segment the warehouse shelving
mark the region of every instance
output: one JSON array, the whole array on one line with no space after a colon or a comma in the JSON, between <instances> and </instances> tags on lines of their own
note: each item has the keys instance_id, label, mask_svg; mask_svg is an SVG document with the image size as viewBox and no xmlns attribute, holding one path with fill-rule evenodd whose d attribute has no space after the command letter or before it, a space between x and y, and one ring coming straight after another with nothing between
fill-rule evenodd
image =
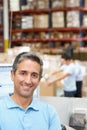
<instances>
[{"instance_id":1,"label":"warehouse shelving","mask_svg":"<svg viewBox=\"0 0 87 130\"><path fill-rule=\"evenodd\" d=\"M4 48L3 35L3 2L4 1L0 0L0 52L3 52Z\"/></svg>"},{"instance_id":2,"label":"warehouse shelving","mask_svg":"<svg viewBox=\"0 0 87 130\"><path fill-rule=\"evenodd\" d=\"M85 34L84 36L80 35L79 37L65 38L66 37L62 38L51 38L51 34L50 36L51 33L56 31L59 32L71 32L75 33L79 35L81 33L79 32L86 33L87 29L87 27L83 27L81 24L79 27L66 27L66 24L65 27L60 28L58 27L54 28L51 26L47 28L26 28L28 29L17 28L10 30L12 34L13 35L17 33L23 33L28 34L26 33L31 33L31 32L35 34L36 32L36 34L42 32L44 32L49 33L49 37L45 39L41 38L27 38L27 40L25 35L25 39L22 37L14 39L12 39L12 45L16 45L20 42L21 43L25 42L23 43L36 43L40 42L45 43L45 42L47 43L54 42L52 43L59 42L65 42L63 43L75 41L81 42L80 41L86 42L87 41L87 37ZM30 9L15 11L9 12L12 13L13 18L12 22L16 22L14 23L20 22L21 25L21 16L27 16L36 14L40 15L41 14L47 14L52 17L52 13L55 12L60 12L60 11L64 12L65 15L67 12L68 11L79 11L80 14L80 12L85 13L87 12L87 8L83 6L79 6L81 7L62 7L56 8L40 9ZM51 25L52 23L52 19L51 17L49 23L51 20Z\"/></svg>"}]
</instances>

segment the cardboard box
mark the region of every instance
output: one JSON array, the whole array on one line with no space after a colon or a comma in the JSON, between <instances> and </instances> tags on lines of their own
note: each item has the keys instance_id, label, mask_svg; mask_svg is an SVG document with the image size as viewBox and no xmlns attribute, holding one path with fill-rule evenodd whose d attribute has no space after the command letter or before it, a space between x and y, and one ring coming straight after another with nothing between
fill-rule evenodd
<instances>
[{"instance_id":1,"label":"cardboard box","mask_svg":"<svg viewBox=\"0 0 87 130\"><path fill-rule=\"evenodd\" d=\"M56 96L56 86L52 85L51 86L47 86L45 82L41 82L40 85L40 96Z\"/></svg>"}]
</instances>

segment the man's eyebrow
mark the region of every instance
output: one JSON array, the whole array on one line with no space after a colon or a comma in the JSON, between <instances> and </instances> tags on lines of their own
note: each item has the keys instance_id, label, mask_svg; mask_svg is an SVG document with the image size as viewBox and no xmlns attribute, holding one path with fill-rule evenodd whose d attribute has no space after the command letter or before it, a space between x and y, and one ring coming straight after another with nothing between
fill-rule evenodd
<instances>
[{"instance_id":1,"label":"man's eyebrow","mask_svg":"<svg viewBox=\"0 0 87 130\"><path fill-rule=\"evenodd\" d=\"M31 72L34 74L40 75L38 74L40 73L35 72Z\"/></svg>"}]
</instances>

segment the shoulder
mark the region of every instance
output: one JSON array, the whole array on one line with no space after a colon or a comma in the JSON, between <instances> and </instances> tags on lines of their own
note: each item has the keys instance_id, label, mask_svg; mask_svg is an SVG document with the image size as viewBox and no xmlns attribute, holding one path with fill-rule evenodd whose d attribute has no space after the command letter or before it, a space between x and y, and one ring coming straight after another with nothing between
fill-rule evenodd
<instances>
[{"instance_id":1,"label":"shoulder","mask_svg":"<svg viewBox=\"0 0 87 130\"><path fill-rule=\"evenodd\" d=\"M37 99L38 105L39 103L41 107L42 106L46 108L48 107L50 109L54 109L54 107L46 102L44 101L40 101L42 100Z\"/></svg>"},{"instance_id":2,"label":"shoulder","mask_svg":"<svg viewBox=\"0 0 87 130\"><path fill-rule=\"evenodd\" d=\"M3 108L5 108L7 105L8 104L10 103L10 97L8 96L6 96L0 99L0 109Z\"/></svg>"},{"instance_id":3,"label":"shoulder","mask_svg":"<svg viewBox=\"0 0 87 130\"><path fill-rule=\"evenodd\" d=\"M43 116L44 114L47 118L48 116L50 120L54 120L52 119L59 121L59 116L57 111L55 107L43 101L39 101L39 105L41 105L39 107L42 114L43 112Z\"/></svg>"},{"instance_id":4,"label":"shoulder","mask_svg":"<svg viewBox=\"0 0 87 130\"><path fill-rule=\"evenodd\" d=\"M46 113L50 115L55 114L57 114L57 112L54 106L51 105L43 101L37 100L37 102L38 106L41 111Z\"/></svg>"},{"instance_id":5,"label":"shoulder","mask_svg":"<svg viewBox=\"0 0 87 130\"><path fill-rule=\"evenodd\" d=\"M67 69L74 70L76 69L74 68L76 68L74 63L70 63L68 67L67 68Z\"/></svg>"},{"instance_id":6,"label":"shoulder","mask_svg":"<svg viewBox=\"0 0 87 130\"><path fill-rule=\"evenodd\" d=\"M0 100L0 105L2 105L6 99L8 97L2 97Z\"/></svg>"},{"instance_id":7,"label":"shoulder","mask_svg":"<svg viewBox=\"0 0 87 130\"><path fill-rule=\"evenodd\" d=\"M51 105L43 101L37 101L39 105L39 111L44 118L49 124L51 129L54 130L54 129L59 130L61 130L61 125L59 124L61 124L59 116L54 106Z\"/></svg>"},{"instance_id":8,"label":"shoulder","mask_svg":"<svg viewBox=\"0 0 87 130\"><path fill-rule=\"evenodd\" d=\"M6 102L6 97L1 99L0 100L0 114L2 110L3 111L4 110L6 105L5 106Z\"/></svg>"}]
</instances>

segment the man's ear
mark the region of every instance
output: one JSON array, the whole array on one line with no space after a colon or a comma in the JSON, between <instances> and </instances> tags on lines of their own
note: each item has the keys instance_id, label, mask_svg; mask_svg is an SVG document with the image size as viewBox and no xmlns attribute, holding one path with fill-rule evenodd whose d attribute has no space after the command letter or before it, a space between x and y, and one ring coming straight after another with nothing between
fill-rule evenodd
<instances>
[{"instance_id":1,"label":"man's ear","mask_svg":"<svg viewBox=\"0 0 87 130\"><path fill-rule=\"evenodd\" d=\"M43 76L40 76L39 81L41 80Z\"/></svg>"},{"instance_id":2,"label":"man's ear","mask_svg":"<svg viewBox=\"0 0 87 130\"><path fill-rule=\"evenodd\" d=\"M15 71L11 70L11 79L13 82L14 78L14 72Z\"/></svg>"}]
</instances>

